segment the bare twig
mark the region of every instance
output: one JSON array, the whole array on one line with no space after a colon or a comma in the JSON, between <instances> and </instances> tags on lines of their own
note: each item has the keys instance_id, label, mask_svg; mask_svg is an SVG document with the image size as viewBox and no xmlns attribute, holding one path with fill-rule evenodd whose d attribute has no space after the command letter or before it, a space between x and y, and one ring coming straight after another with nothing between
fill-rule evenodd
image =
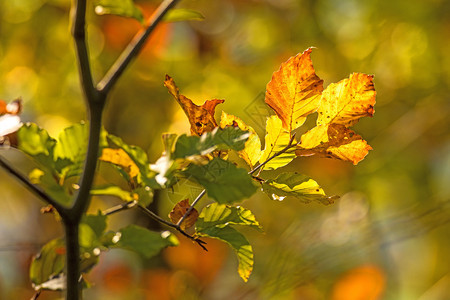
<instances>
[{"instance_id":1,"label":"bare twig","mask_svg":"<svg viewBox=\"0 0 450 300\"><path fill-rule=\"evenodd\" d=\"M200 239L190 235L183 230L178 224L174 224L162 218L150 210L144 207L139 205L138 208L146 214L157 221L175 229L183 235L188 238L194 241L195 242L206 251L208 251L206 247L204 245L207 243Z\"/></svg>"},{"instance_id":2,"label":"bare twig","mask_svg":"<svg viewBox=\"0 0 450 300\"><path fill-rule=\"evenodd\" d=\"M148 20L148 27L144 30L139 31L106 74L102 80L97 84L97 90L103 93L108 93L118 79L127 67L136 56L140 52L149 36L153 31L168 11L181 0L164 0Z\"/></svg>"},{"instance_id":3,"label":"bare twig","mask_svg":"<svg viewBox=\"0 0 450 300\"><path fill-rule=\"evenodd\" d=\"M206 194L206 190L204 189L197 197L192 203L188 209L182 217L183 218L180 218L176 225L179 226L181 226L182 223L186 218L191 213L194 208L194 207L202 197Z\"/></svg>"},{"instance_id":4,"label":"bare twig","mask_svg":"<svg viewBox=\"0 0 450 300\"><path fill-rule=\"evenodd\" d=\"M126 210L132 208L133 208L139 203L135 200L121 204L110 208L102 212L103 215L111 215L118 212Z\"/></svg>"}]
</instances>

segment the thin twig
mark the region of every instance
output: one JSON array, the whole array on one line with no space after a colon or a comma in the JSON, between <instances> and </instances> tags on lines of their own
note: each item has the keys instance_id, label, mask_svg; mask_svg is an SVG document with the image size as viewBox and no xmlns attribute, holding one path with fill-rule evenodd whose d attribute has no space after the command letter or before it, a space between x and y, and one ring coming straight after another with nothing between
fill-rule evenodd
<instances>
[{"instance_id":1,"label":"thin twig","mask_svg":"<svg viewBox=\"0 0 450 300\"><path fill-rule=\"evenodd\" d=\"M206 251L208 251L206 247L203 245L207 244L207 243L200 239L190 235L183 230L179 225L171 223L172 222L167 221L156 214L150 210L144 207L139 205L138 208L146 214L157 221L175 229L183 235L188 238L194 241L201 247Z\"/></svg>"},{"instance_id":2,"label":"thin twig","mask_svg":"<svg viewBox=\"0 0 450 300\"><path fill-rule=\"evenodd\" d=\"M0 166L2 167L15 177L28 188L46 202L54 207L59 211L62 209L62 205L60 204L49 195L39 186L35 185L29 181L29 179L18 171L13 168L1 155L0 158Z\"/></svg>"},{"instance_id":3,"label":"thin twig","mask_svg":"<svg viewBox=\"0 0 450 300\"><path fill-rule=\"evenodd\" d=\"M97 86L97 90L106 94L114 85L118 79L130 63L137 55L140 52L149 36L153 31L168 11L181 0L164 0L148 20L148 27L144 30L138 32L116 61Z\"/></svg>"},{"instance_id":4,"label":"thin twig","mask_svg":"<svg viewBox=\"0 0 450 300\"><path fill-rule=\"evenodd\" d=\"M109 215L125 210L132 208L133 208L139 203L135 200L121 204L110 208L102 212L103 215Z\"/></svg>"},{"instance_id":5,"label":"thin twig","mask_svg":"<svg viewBox=\"0 0 450 300\"><path fill-rule=\"evenodd\" d=\"M191 213L194 208L194 207L198 202L206 193L206 189L204 189L197 197L192 203L188 209L182 217L177 223L176 225L179 226L181 226L182 223L186 218Z\"/></svg>"}]
</instances>

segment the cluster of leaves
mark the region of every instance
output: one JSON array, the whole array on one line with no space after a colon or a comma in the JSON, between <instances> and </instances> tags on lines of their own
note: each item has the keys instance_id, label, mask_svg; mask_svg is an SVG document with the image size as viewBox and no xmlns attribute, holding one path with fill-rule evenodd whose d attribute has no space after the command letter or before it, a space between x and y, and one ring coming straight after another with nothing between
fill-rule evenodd
<instances>
[{"instance_id":1,"label":"cluster of leaves","mask_svg":"<svg viewBox=\"0 0 450 300\"><path fill-rule=\"evenodd\" d=\"M208 237L225 241L235 251L239 261L238 272L243 280L247 281L253 269L253 250L245 236L235 229L236 226L247 226L259 230L263 230L252 212L235 204L253 195L260 188L272 199L281 201L286 197L295 198L305 203L313 201L326 205L334 202L337 196L327 196L317 182L305 175L294 172L284 172L273 178L265 178L264 170L274 170L285 166L298 156L322 155L356 163L363 159L371 148L360 136L350 129L361 117L374 115L375 92L371 76L357 73L324 89L323 82L315 73L310 56L312 50L308 49L283 63L267 85L265 101L277 114L268 117L263 149L261 140L254 130L238 117L222 112L219 123L215 117L216 106L225 101L217 99L207 100L200 107L180 93L173 79L167 75L163 84L184 110L191 126L191 135L164 134L162 138L165 150L155 163L150 162L145 151L139 147L126 144L123 140L102 130L100 137L99 162L113 166L129 186L124 189L115 184L97 185L92 188L91 195L113 195L123 200L126 208L137 207L146 208L153 200L153 191L170 188L183 178L202 186L204 190L197 199L186 199L176 204L169 216L174 228L204 247L200 238ZM13 139L10 135L14 133L15 147L32 158L35 167L28 175L30 182L40 186L50 196L63 206L70 207L82 170L87 148L88 132L86 124L77 124L67 128L55 139L35 124L25 124L19 128L20 101L10 104L0 103L0 115L7 115L13 125L0 132L1 138ZM149 258L165 247L178 245L176 237L168 231L157 233L133 224L117 231L107 231L108 212L99 212L94 215L86 215L80 225L81 271L86 273L96 264L102 251L114 248L129 249ZM47 243L33 260L30 271L30 277L36 290L47 289L63 289L65 244L61 237ZM97 0L95 4L97 14L116 14L135 18L143 22L142 12L130 1ZM172 10L165 20L172 21L203 18L198 13L186 10ZM305 123L307 116L318 112L316 125L296 140L295 131ZM227 158L230 151L235 151L247 165L248 169L241 168ZM193 207L205 193L213 201L199 212ZM171 224L152 212L157 220ZM191 230L191 236L185 230Z\"/></svg>"},{"instance_id":2,"label":"cluster of leaves","mask_svg":"<svg viewBox=\"0 0 450 300\"><path fill-rule=\"evenodd\" d=\"M191 125L191 135L164 134L162 138L165 150L160 158L154 164L150 163L144 150L136 146L128 145L119 138L103 130L101 134L99 160L103 163L112 164L127 183L129 188L125 190L116 185L93 186L91 195L113 195L128 203L133 202L144 208L151 203L153 190L170 188L181 179L187 179L201 185L214 202L206 206L198 213L189 203L191 199L186 199L176 204L169 217L182 231L195 227L194 237L208 237L221 240L229 244L235 251L239 260L238 272L244 281L248 280L253 268L253 250L247 239L233 227L239 225L262 229L252 212L234 204L248 198L256 192L258 186L274 200L282 200L286 197L292 197L306 203L314 201L327 205L334 202L336 196L328 197L317 182L305 175L292 172L281 173L275 178L263 179L263 170L275 170L288 164L297 156L319 154L357 163L363 159L370 148L364 140L350 129L362 116L372 116L375 96L371 75L353 74L348 78L323 90L323 81L315 74L310 57L311 48L283 63L267 85L266 102L277 113L267 118L265 142L264 148L255 130L235 116L222 112L220 123L215 120L215 107L225 100L212 99L199 106L180 93L171 76L166 76L164 84L185 112ZM31 157L36 166L29 174L30 181L41 186L47 193L63 205L71 205L72 194L78 189L76 183L81 173L87 145L87 126L82 123L66 128L55 140L43 129L32 123L22 126L17 132L17 148ZM116 232L106 231L108 216L100 211L97 215L86 215L80 227L81 259L82 271L87 272L96 264L101 251L113 248L122 248L135 251L145 256L152 256L164 247L177 245L176 237L168 232L158 233L133 225L124 228ZM60 237L47 243L33 261L30 272L31 279L36 289L62 289L65 250L63 241ZM318 111L317 125L301 136L299 143L295 139L295 130L305 122L306 116ZM235 151L249 166L250 171L239 167L227 159L229 151Z\"/></svg>"}]
</instances>

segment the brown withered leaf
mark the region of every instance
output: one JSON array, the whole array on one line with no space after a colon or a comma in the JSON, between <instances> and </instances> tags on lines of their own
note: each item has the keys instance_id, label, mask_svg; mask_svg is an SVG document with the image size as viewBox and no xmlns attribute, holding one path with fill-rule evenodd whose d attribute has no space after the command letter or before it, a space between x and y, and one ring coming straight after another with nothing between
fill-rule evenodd
<instances>
[{"instance_id":1,"label":"brown withered leaf","mask_svg":"<svg viewBox=\"0 0 450 300\"><path fill-rule=\"evenodd\" d=\"M345 127L349 127L358 122L360 118L368 116L372 117L374 113L374 109L376 94L373 82L373 76L360 73L353 73L348 78L336 83L330 84L322 94L318 114L317 125L333 123L345 125Z\"/></svg>"},{"instance_id":2,"label":"brown withered leaf","mask_svg":"<svg viewBox=\"0 0 450 300\"><path fill-rule=\"evenodd\" d=\"M184 215L190 207L189 200L188 198L177 203L169 214L169 218L171 219L172 223L177 224L178 222ZM189 214L184 220L180 227L184 230L193 226L197 220L199 215L198 211L194 208L193 208Z\"/></svg>"},{"instance_id":3,"label":"brown withered leaf","mask_svg":"<svg viewBox=\"0 0 450 300\"><path fill-rule=\"evenodd\" d=\"M335 158L346 161L350 161L355 165L365 157L368 153L368 151L372 149L362 137L350 129L341 124L328 124L316 126L301 137L301 142L296 151L296 156L303 156L318 155Z\"/></svg>"},{"instance_id":4,"label":"brown withered leaf","mask_svg":"<svg viewBox=\"0 0 450 300\"><path fill-rule=\"evenodd\" d=\"M312 49L310 48L300 53L281 64L280 69L273 73L272 79L267 85L266 90L265 101L276 113L282 121L283 128L290 132L301 126L305 121L307 116L316 111L319 106L320 99L323 88L323 81L315 73L310 56Z\"/></svg>"},{"instance_id":5,"label":"brown withered leaf","mask_svg":"<svg viewBox=\"0 0 450 300\"><path fill-rule=\"evenodd\" d=\"M14 115L18 115L21 112L22 108L22 100L19 98L18 98L7 104L5 101L1 100L0 101L0 116L6 114Z\"/></svg>"},{"instance_id":6,"label":"brown withered leaf","mask_svg":"<svg viewBox=\"0 0 450 300\"><path fill-rule=\"evenodd\" d=\"M174 81L168 74L165 79L164 84L168 89L170 94L175 98L182 108L187 116L189 120L191 127L191 134L201 136L204 132L208 132L213 130L218 125L214 117L215 109L217 105L224 102L224 100L214 99L210 100L206 100L204 104L200 106L196 105L190 99L179 93L179 90Z\"/></svg>"}]
</instances>

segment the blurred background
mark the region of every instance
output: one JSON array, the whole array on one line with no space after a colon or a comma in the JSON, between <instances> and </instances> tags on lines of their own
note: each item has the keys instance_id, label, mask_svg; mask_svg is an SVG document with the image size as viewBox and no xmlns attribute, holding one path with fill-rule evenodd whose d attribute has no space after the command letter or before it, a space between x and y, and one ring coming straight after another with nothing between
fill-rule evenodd
<instances>
[{"instance_id":1,"label":"blurred background","mask_svg":"<svg viewBox=\"0 0 450 300\"><path fill-rule=\"evenodd\" d=\"M306 174L317 180L329 195L339 194L342 198L332 206L306 205L293 200L274 201L259 192L241 204L253 211L265 230L265 234L244 231L254 248L255 267L248 283L242 282L237 273L237 259L227 245L213 240L208 241L209 253L180 236L180 247L168 249L155 258L147 260L126 251L114 250L102 255L100 263L88 276L94 286L85 292L85 299L420 299L449 299L450 291L450 68L450 4L449 0L373 1L345 0L197 0L181 2L179 6L200 11L206 20L161 24L139 57L126 72L112 93L105 114L105 129L148 151L151 161L155 161L162 153L161 133L165 132L188 133L189 124L181 109L162 85L166 72L174 78L182 93L199 104L211 98L226 99L217 109L240 117L263 137L266 116L273 113L264 104L265 85L282 62L311 46L315 46L312 56L317 75L327 84L346 78L353 72L374 73L377 98L375 117L362 119L354 128L375 149L357 166L334 160L318 158L299 158L281 171L295 171ZM0 2L0 98L9 101L21 96L24 104L22 120L37 123L55 136L65 127L86 118L79 84L73 45L69 32L69 0L20 0ZM28 280L30 258L49 240L61 235L61 226L52 216L38 212L44 204L4 171L0 169L0 299L29 299L34 293ZM99 80L141 25L135 20L111 16L95 16L92 8L88 14L90 50L95 78ZM200 191L198 186L181 182L172 191L159 193L153 208L165 217L175 203L187 197L195 197ZM128 211L111 217L111 229L134 223L158 229L156 225L138 212ZM28 169L27 160L12 150L1 149L0 154L24 172ZM104 209L119 203L117 199L94 198L91 210ZM158 1L135 1L148 16ZM60 299L61 293L44 291L39 299Z\"/></svg>"}]
</instances>

